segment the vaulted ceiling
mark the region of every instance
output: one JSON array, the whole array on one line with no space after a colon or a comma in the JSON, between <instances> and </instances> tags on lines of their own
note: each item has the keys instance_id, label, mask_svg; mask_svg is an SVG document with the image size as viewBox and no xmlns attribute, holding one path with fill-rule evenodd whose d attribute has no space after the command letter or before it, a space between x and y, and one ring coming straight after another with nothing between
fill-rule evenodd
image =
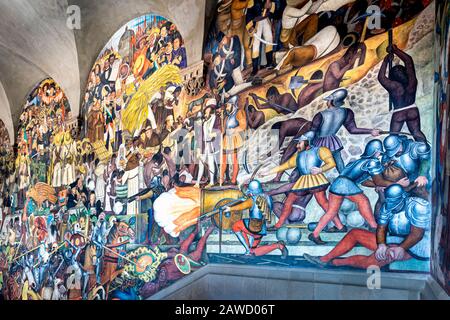
<instances>
[{"instance_id":1,"label":"vaulted ceiling","mask_svg":"<svg viewBox=\"0 0 450 320\"><path fill-rule=\"evenodd\" d=\"M0 2L0 117L6 125L12 142L16 132L21 111L27 96L36 84L47 77L51 77L62 87L68 98L74 116L78 116L81 97L85 87L88 74L100 51L117 30L129 21L146 13L154 13L163 16L176 24L185 41L189 64L202 60L205 18L205 7L209 10L214 7L215 0L94 0L15 0ZM73 30L67 26L67 8L73 4L81 9L81 28Z\"/></svg>"}]
</instances>

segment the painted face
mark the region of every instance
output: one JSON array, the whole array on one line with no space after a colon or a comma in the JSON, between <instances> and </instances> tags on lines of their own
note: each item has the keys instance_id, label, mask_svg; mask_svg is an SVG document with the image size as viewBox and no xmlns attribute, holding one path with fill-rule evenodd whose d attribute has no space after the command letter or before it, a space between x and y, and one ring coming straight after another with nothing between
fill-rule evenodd
<instances>
[{"instance_id":1,"label":"painted face","mask_svg":"<svg viewBox=\"0 0 450 320\"><path fill-rule=\"evenodd\" d=\"M169 127L169 128L173 126L174 124L174 120L173 116L169 116L166 121L167 127Z\"/></svg>"},{"instance_id":2,"label":"painted face","mask_svg":"<svg viewBox=\"0 0 450 320\"><path fill-rule=\"evenodd\" d=\"M395 156L398 157L400 157L403 153L403 145L401 145L398 151Z\"/></svg>"},{"instance_id":3,"label":"painted face","mask_svg":"<svg viewBox=\"0 0 450 320\"><path fill-rule=\"evenodd\" d=\"M167 45L166 49L166 53L169 54L173 52L173 45L170 41Z\"/></svg>"},{"instance_id":4,"label":"painted face","mask_svg":"<svg viewBox=\"0 0 450 320\"><path fill-rule=\"evenodd\" d=\"M166 37L167 35L167 29L168 28L165 27L161 28L161 33L160 31L161 37Z\"/></svg>"},{"instance_id":5,"label":"painted face","mask_svg":"<svg viewBox=\"0 0 450 320\"><path fill-rule=\"evenodd\" d=\"M297 145L298 152L299 151L304 151L306 148L306 141L299 141Z\"/></svg>"},{"instance_id":6,"label":"painted face","mask_svg":"<svg viewBox=\"0 0 450 320\"><path fill-rule=\"evenodd\" d=\"M178 50L180 47L180 39L178 38L176 38L173 43L173 46L175 50Z\"/></svg>"}]
</instances>

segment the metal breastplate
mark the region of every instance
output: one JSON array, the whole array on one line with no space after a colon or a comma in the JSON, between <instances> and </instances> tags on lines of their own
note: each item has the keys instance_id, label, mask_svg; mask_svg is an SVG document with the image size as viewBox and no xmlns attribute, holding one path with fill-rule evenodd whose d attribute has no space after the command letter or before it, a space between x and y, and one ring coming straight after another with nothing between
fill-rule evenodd
<instances>
[{"instance_id":1,"label":"metal breastplate","mask_svg":"<svg viewBox=\"0 0 450 320\"><path fill-rule=\"evenodd\" d=\"M266 213L269 213L272 209L272 201L270 197L262 195L258 196L252 196L253 205L250 209L249 216L252 219L263 219Z\"/></svg>"},{"instance_id":2,"label":"metal breastplate","mask_svg":"<svg viewBox=\"0 0 450 320\"><path fill-rule=\"evenodd\" d=\"M364 167L368 161L372 160L370 159L359 159L347 165L341 173L341 176L344 176L355 182L359 183L364 181L368 178L368 174L366 170L364 170Z\"/></svg>"},{"instance_id":3,"label":"metal breastplate","mask_svg":"<svg viewBox=\"0 0 450 320\"><path fill-rule=\"evenodd\" d=\"M416 179L419 167L419 160L417 159L412 159L410 152L411 145L408 145L407 150L406 152L399 157L395 157L392 159L398 161L395 165L400 168L407 174L408 178L412 179Z\"/></svg>"},{"instance_id":4,"label":"metal breastplate","mask_svg":"<svg viewBox=\"0 0 450 320\"><path fill-rule=\"evenodd\" d=\"M393 215L389 222L388 226L389 234L392 235L403 236L407 236L410 232L411 223L406 215L406 211L402 209L402 211L397 213Z\"/></svg>"},{"instance_id":5,"label":"metal breastplate","mask_svg":"<svg viewBox=\"0 0 450 320\"><path fill-rule=\"evenodd\" d=\"M322 118L322 123L319 130L317 137L325 137L335 135L339 130L342 126L347 116L347 111L343 108L335 108L331 109L328 109L321 112Z\"/></svg>"},{"instance_id":6,"label":"metal breastplate","mask_svg":"<svg viewBox=\"0 0 450 320\"><path fill-rule=\"evenodd\" d=\"M311 173L310 170L313 167L320 167L323 161L319 158L318 153L319 148L315 147L308 150L303 151L298 154L297 159L297 168L299 171L301 175L307 175Z\"/></svg>"},{"instance_id":7,"label":"metal breastplate","mask_svg":"<svg viewBox=\"0 0 450 320\"><path fill-rule=\"evenodd\" d=\"M226 129L233 129L239 126L239 121L237 119L237 110L236 110L231 114L229 115L226 124Z\"/></svg>"}]
</instances>

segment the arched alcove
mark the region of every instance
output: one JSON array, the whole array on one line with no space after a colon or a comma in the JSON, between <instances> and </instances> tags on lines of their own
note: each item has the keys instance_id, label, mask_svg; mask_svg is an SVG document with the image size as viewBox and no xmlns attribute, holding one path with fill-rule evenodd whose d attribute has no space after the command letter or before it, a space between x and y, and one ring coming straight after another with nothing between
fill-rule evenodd
<instances>
[{"instance_id":1,"label":"arched alcove","mask_svg":"<svg viewBox=\"0 0 450 320\"><path fill-rule=\"evenodd\" d=\"M69 157L73 158L70 151L61 153L62 146L71 143L76 134L75 130L68 121L71 117L71 109L67 98L61 87L51 77L42 81L33 88L26 98L20 117L17 135L17 157L16 161L18 189L18 208L23 208L25 202L27 189L39 182L46 183L55 187L61 186L61 182L58 183L56 178L64 175L62 171L68 168L62 168L62 163L67 161ZM66 179L73 179L74 175L67 175ZM74 181L66 181L65 186Z\"/></svg>"}]
</instances>

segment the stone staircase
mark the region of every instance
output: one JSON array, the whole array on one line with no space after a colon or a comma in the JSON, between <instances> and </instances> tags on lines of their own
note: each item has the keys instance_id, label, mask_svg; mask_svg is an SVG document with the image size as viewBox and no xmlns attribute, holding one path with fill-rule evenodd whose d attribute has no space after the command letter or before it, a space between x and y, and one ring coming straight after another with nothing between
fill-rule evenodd
<instances>
[{"instance_id":1,"label":"stone staircase","mask_svg":"<svg viewBox=\"0 0 450 320\"><path fill-rule=\"evenodd\" d=\"M312 255L324 255L331 251L336 245L346 234L340 233L322 233L321 238L328 243L322 246L317 245L308 240L308 236L311 232L307 230L301 230L302 234L300 242L295 245L287 245L290 256L298 257L302 257L305 252ZM222 254L243 254L245 250L239 242L236 236L232 233L224 231L222 238ZM217 231L210 235L207 244L207 253L219 253L219 233ZM262 244L266 244L276 242L278 241L274 232L269 232L263 239ZM347 255L361 254L366 255L371 253L368 249L358 246ZM277 250L268 255L280 256L280 252Z\"/></svg>"}]
</instances>

